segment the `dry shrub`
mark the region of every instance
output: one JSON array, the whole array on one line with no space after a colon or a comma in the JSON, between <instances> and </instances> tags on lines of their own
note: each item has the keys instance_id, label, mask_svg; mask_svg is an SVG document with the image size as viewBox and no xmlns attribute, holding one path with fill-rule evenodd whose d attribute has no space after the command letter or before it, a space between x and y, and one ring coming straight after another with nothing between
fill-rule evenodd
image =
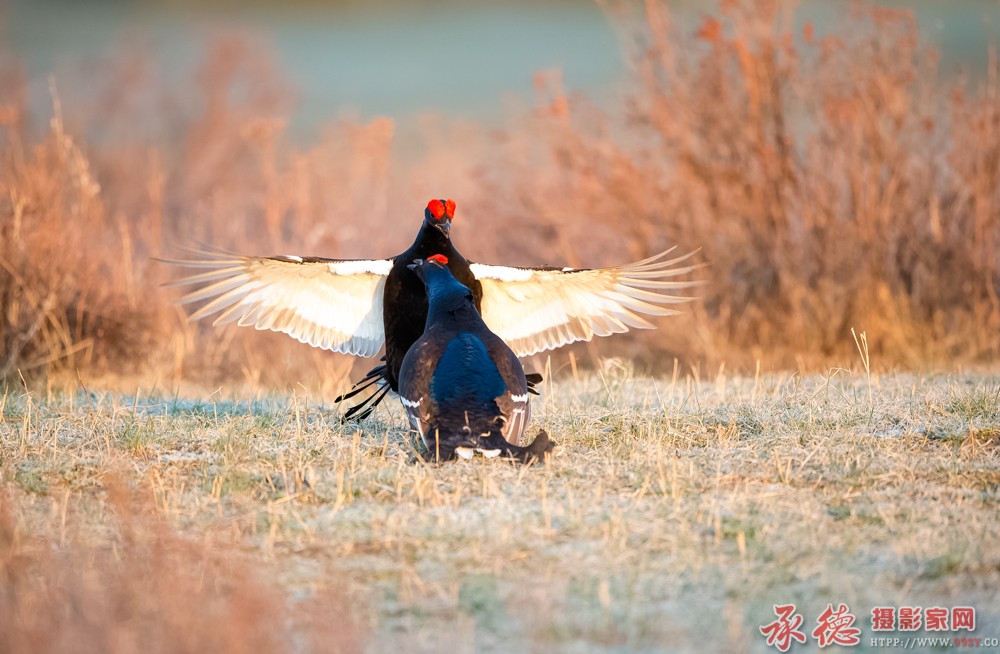
<instances>
[{"instance_id":1,"label":"dry shrub","mask_svg":"<svg viewBox=\"0 0 1000 654\"><path fill-rule=\"evenodd\" d=\"M124 274L131 252L108 252L109 256L95 257L87 245L96 241L109 241L130 226L112 221L106 210L88 160L74 139L65 131L58 107L49 134L33 148L25 148L15 130L7 131L3 166L4 192L0 200L0 303L5 307L0 342L4 351L0 361L0 377L10 374L15 367L28 370L57 362L75 365L82 354L84 364L92 363L95 355L132 354L131 334L145 327L139 316L124 310L128 300ZM95 340L100 340L103 347L95 350Z\"/></svg>"},{"instance_id":2,"label":"dry shrub","mask_svg":"<svg viewBox=\"0 0 1000 654\"><path fill-rule=\"evenodd\" d=\"M1000 124L995 59L988 80L976 86L938 76L935 53L922 44L912 14L857 5L823 35L811 26L795 27L794 10L784 3L728 1L696 28L673 23L662 3L609 7L634 72L626 104L608 110L564 91L558 73L539 73L536 109L512 116L502 130L430 117L421 122L422 155L396 160L394 121L338 118L305 148L287 129L291 92L264 48L239 37L220 38L192 80L168 82L158 78L140 50L89 62L75 80L59 79L63 108L43 134L25 113L15 83L4 87L0 189L0 299L4 307L0 373L42 377L47 371L82 369L90 374L143 372L213 383L229 378L276 386L311 378L327 393L344 384L352 360L303 347L286 336L187 324L159 284L175 274L149 257L176 254L170 246L202 243L254 254L292 253L341 257L385 256L406 247L426 197L446 195L460 199L459 245L471 259L519 264L600 265L649 255L671 245L703 250L708 285L687 316L661 321L656 332L622 336L600 343L601 354L625 354L661 371L679 358L686 363L816 367L841 362L854 351L849 329L867 332L876 362L887 367L994 360L1000 349L999 254Z\"/></svg>"},{"instance_id":3,"label":"dry shrub","mask_svg":"<svg viewBox=\"0 0 1000 654\"><path fill-rule=\"evenodd\" d=\"M698 310L698 329L684 334L667 326L649 344L677 342L690 359L711 361L824 364L851 351L850 327L867 331L883 364L914 365L962 360L992 360L1000 350L1000 260L998 256L998 112L995 58L988 81L971 93L961 80L949 87L936 73L936 53L921 43L912 13L854 5L841 24L819 38L813 25L794 32L794 10L780 2L722 2L718 14L691 31L671 22L666 7L651 0L637 16L633 6L613 7L614 20L625 26L625 42L639 82L627 105L628 125L618 125L582 100L566 96L556 75L540 81L546 95L534 134L545 136L546 173L500 181L500 194L517 192L523 201L518 214L542 217L551 233L563 234L575 222L577 232L604 233L634 254L648 254L669 243L703 248L711 283Z\"/></svg>"},{"instance_id":4,"label":"dry shrub","mask_svg":"<svg viewBox=\"0 0 1000 654\"><path fill-rule=\"evenodd\" d=\"M82 528L68 538L27 533L14 522L18 502L12 489L0 496L0 650L11 654L57 652L232 652L361 652L361 631L344 596L326 590L294 602L260 565L255 566L232 545L191 541L176 535L148 503L128 496L122 487L114 487L108 499L119 523L105 536L94 536Z\"/></svg>"},{"instance_id":5,"label":"dry shrub","mask_svg":"<svg viewBox=\"0 0 1000 654\"><path fill-rule=\"evenodd\" d=\"M313 150L299 151L287 142L284 116L288 111L288 93L263 49L244 39L234 37L218 40L189 87L180 88L157 79L137 52L88 63L78 79L53 86L55 118L34 144L35 125L17 111L22 102L10 101L13 118L2 125L3 169L0 199L0 299L5 308L0 378L18 371L29 377L80 369L92 375L166 372L176 378L199 378L206 383L242 377L272 383L289 378L288 370L321 369L339 383L346 375L345 360L304 348L282 337L217 331L208 324L190 325L173 303L178 295L159 286L175 272L151 258L178 254L174 246L208 245L264 255L299 250L336 255L342 241L375 240L362 233L347 236L328 216L361 214L364 209L387 211L385 202L362 196L373 187L384 188L392 124L382 119L364 125L346 119L337 123Z\"/></svg>"}]
</instances>

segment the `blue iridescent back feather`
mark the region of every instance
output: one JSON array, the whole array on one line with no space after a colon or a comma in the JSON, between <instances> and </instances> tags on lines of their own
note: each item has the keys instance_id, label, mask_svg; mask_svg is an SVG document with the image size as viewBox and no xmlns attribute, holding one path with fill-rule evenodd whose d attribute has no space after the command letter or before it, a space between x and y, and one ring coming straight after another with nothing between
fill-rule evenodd
<instances>
[{"instance_id":1,"label":"blue iridescent back feather","mask_svg":"<svg viewBox=\"0 0 1000 654\"><path fill-rule=\"evenodd\" d=\"M506 391L507 387L485 345L479 338L468 331L457 335L449 342L436 367L431 382L431 396L438 405L444 407L456 402L464 404L473 402L481 406L492 403Z\"/></svg>"}]
</instances>

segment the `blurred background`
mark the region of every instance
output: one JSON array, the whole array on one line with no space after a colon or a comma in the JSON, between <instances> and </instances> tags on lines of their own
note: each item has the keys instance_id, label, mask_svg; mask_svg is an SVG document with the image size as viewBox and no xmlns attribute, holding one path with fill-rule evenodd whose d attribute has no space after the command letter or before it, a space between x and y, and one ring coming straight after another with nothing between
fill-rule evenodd
<instances>
[{"instance_id":1,"label":"blurred background","mask_svg":"<svg viewBox=\"0 0 1000 654\"><path fill-rule=\"evenodd\" d=\"M474 2L375 0L371 2L293 0L289 2L216 0L7 0L3 30L10 49L22 58L36 100L48 105L48 75L72 78L89 64L123 52L143 57L151 68L172 82L189 78L219 37L240 36L263 48L287 84L290 128L303 139L311 138L318 127L345 112L366 119L381 116L410 120L426 113L498 124L504 117L504 107L530 104L534 73L558 68L568 90L586 94L605 109L615 110L628 88L627 63L617 37L613 4L572 0ZM928 44L940 49L943 70L983 76L987 63L984 53L997 27L998 3L992 0L945 3L935 0L881 3L877 5L911 9ZM809 0L797 3L794 23L812 22L820 29L832 27L850 3ZM673 21L688 28L719 11L719 3L675 0L665 3Z\"/></svg>"},{"instance_id":2,"label":"blurred background","mask_svg":"<svg viewBox=\"0 0 1000 654\"><path fill-rule=\"evenodd\" d=\"M459 202L455 241L469 259L510 264L607 265L645 257L669 246L700 250L708 286L682 317L661 320L656 332L614 337L552 354L555 370L617 356L651 372L777 369L823 370L856 357L851 328L867 333L876 366L918 368L994 364L1000 348L1000 204L1000 114L995 43L1000 11L997 1L937 2L575 2L256 2L9 0L0 3L0 303L0 376L38 381L80 370L105 379L292 385L304 381L330 393L345 385L355 361L312 351L284 336L189 325L162 283L178 273L149 258L176 255L175 245L208 244L250 254L294 253L348 258L389 257L412 241L428 197L453 197Z\"/></svg>"}]
</instances>

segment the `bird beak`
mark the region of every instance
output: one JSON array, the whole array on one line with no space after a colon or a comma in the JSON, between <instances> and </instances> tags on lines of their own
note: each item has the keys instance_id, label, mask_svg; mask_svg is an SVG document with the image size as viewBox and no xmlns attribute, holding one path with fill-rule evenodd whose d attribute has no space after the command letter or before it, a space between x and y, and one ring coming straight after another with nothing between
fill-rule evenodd
<instances>
[{"instance_id":1,"label":"bird beak","mask_svg":"<svg viewBox=\"0 0 1000 654\"><path fill-rule=\"evenodd\" d=\"M438 229L446 238L450 238L451 220L444 220L442 221L434 223L434 227Z\"/></svg>"},{"instance_id":2,"label":"bird beak","mask_svg":"<svg viewBox=\"0 0 1000 654\"><path fill-rule=\"evenodd\" d=\"M420 259L418 259L411 263L406 266L410 270L422 281L425 279L423 267L424 261Z\"/></svg>"}]
</instances>

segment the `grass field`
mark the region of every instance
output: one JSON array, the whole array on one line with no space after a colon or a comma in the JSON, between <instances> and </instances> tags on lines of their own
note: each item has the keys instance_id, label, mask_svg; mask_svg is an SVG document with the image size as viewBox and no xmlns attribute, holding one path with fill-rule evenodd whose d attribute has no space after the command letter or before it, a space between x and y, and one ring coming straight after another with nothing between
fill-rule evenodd
<instances>
[{"instance_id":1,"label":"grass field","mask_svg":"<svg viewBox=\"0 0 1000 654\"><path fill-rule=\"evenodd\" d=\"M954 69L910 11L851 2L817 25L791 3L775 0L724 1L692 23L674 18L671 1L602 2L628 64L620 98L587 98L555 69L537 72L531 106L506 109L500 125L436 113L417 119L359 114L331 105L328 122L306 135L294 130L293 72L259 41L222 33L206 42L204 60L169 75L127 41L63 74L33 79L16 52L0 51L0 568L0 652L510 652L768 651L758 628L774 619L773 605L795 603L809 630L827 604L848 604L863 634L858 651L873 650L870 611L874 606L975 606L977 638L1000 638L1000 61L995 44L967 44L978 74ZM603 266L641 259L669 247L698 252L699 297L653 329L553 351L530 433L544 427L560 445L550 462L530 467L481 460L419 465L395 400L362 427L342 425L331 399L369 366L283 336L190 322L168 283L180 273L154 259L177 257L175 246L206 245L247 254L382 258L404 250L434 196L458 200L455 243L469 260L514 265ZM52 106L40 110L33 98L46 88Z\"/></svg>"},{"instance_id":2,"label":"grass field","mask_svg":"<svg viewBox=\"0 0 1000 654\"><path fill-rule=\"evenodd\" d=\"M338 423L336 409L308 396L217 395L197 401L142 392L133 395L8 389L3 401L0 569L6 590L0 605L0 651L129 651L128 643L159 642L151 651L225 650L344 651L538 651L767 651L757 628L773 619L771 604L796 603L810 628L827 603L846 603L856 616L867 651L872 606L976 606L979 637L1000 636L1000 379L994 375L873 375L835 369L825 376L767 375L746 379L642 378L611 362L599 374L547 384L535 405L537 420L560 443L553 460L530 468L481 459L436 465L411 463L412 445L399 407L393 402L361 431Z\"/></svg>"}]
</instances>

